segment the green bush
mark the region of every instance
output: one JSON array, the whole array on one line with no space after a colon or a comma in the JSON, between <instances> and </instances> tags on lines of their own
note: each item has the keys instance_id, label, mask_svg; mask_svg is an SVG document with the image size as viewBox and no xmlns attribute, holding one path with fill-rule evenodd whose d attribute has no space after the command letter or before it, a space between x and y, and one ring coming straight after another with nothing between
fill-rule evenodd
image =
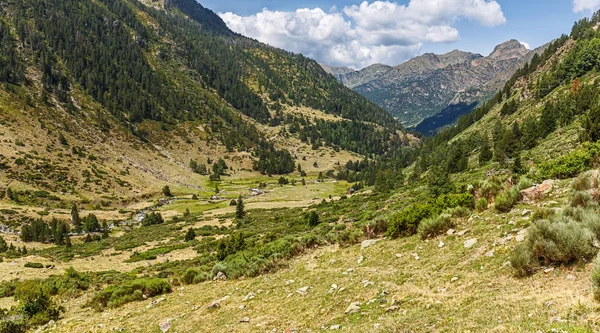
<instances>
[{"instance_id":1,"label":"green bush","mask_svg":"<svg viewBox=\"0 0 600 333\"><path fill-rule=\"evenodd\" d=\"M481 184L479 188L479 192L481 196L488 199L489 200L495 197L503 188L503 184L502 180L498 177L493 177L490 179L486 180L482 183Z\"/></svg>"},{"instance_id":2,"label":"green bush","mask_svg":"<svg viewBox=\"0 0 600 333\"><path fill-rule=\"evenodd\" d=\"M434 237L438 235L443 233L455 225L452 220L452 216L448 214L443 214L433 218L424 219L419 225L418 229L418 233L422 239L426 239L430 237Z\"/></svg>"},{"instance_id":3,"label":"green bush","mask_svg":"<svg viewBox=\"0 0 600 333\"><path fill-rule=\"evenodd\" d=\"M592 285L594 298L596 301L600 301L600 258L597 258L596 261L595 266L592 272Z\"/></svg>"},{"instance_id":4,"label":"green bush","mask_svg":"<svg viewBox=\"0 0 600 333\"><path fill-rule=\"evenodd\" d=\"M152 297L171 292L171 286L166 279L152 278L142 278L133 281L118 285L114 285L110 286L96 294L88 304L90 306L98 310L101 310L107 307L114 308L130 302L143 300L143 296Z\"/></svg>"},{"instance_id":5,"label":"green bush","mask_svg":"<svg viewBox=\"0 0 600 333\"><path fill-rule=\"evenodd\" d=\"M190 268L186 270L181 279L181 280L183 283L188 285L193 284L196 277L196 276L200 274L201 273L197 270L192 268Z\"/></svg>"},{"instance_id":6,"label":"green bush","mask_svg":"<svg viewBox=\"0 0 600 333\"><path fill-rule=\"evenodd\" d=\"M532 217L532 221L534 221L546 219L550 218L551 216L555 214L555 212L553 209L544 207L540 207L533 213Z\"/></svg>"},{"instance_id":7,"label":"green bush","mask_svg":"<svg viewBox=\"0 0 600 333\"><path fill-rule=\"evenodd\" d=\"M487 199L484 197L478 199L475 205L475 209L479 212L483 212L483 211L487 210L489 204Z\"/></svg>"},{"instance_id":8,"label":"green bush","mask_svg":"<svg viewBox=\"0 0 600 333\"><path fill-rule=\"evenodd\" d=\"M559 264L569 264L575 262L586 262L593 258L597 251L593 243L600 234L600 215L592 209L570 208L563 213L550 215L549 220L536 220L528 230L526 241L518 246L511 256L511 263L517 276L531 275L539 265Z\"/></svg>"},{"instance_id":9,"label":"green bush","mask_svg":"<svg viewBox=\"0 0 600 333\"><path fill-rule=\"evenodd\" d=\"M585 191L591 189L592 186L591 175L589 172L586 172L581 174L572 180L571 184L571 188L576 191Z\"/></svg>"},{"instance_id":10,"label":"green bush","mask_svg":"<svg viewBox=\"0 0 600 333\"><path fill-rule=\"evenodd\" d=\"M531 180L525 177L522 177L517 185L517 189L520 193L520 191L531 187L534 185L534 182Z\"/></svg>"},{"instance_id":11,"label":"green bush","mask_svg":"<svg viewBox=\"0 0 600 333\"><path fill-rule=\"evenodd\" d=\"M410 236L416 233L420 222L424 219L440 214L447 209L461 206L467 208L474 208L474 198L472 194L468 193L461 194L449 194L440 196L423 204L416 204L392 215L386 234L390 237L395 238L402 236Z\"/></svg>"},{"instance_id":12,"label":"green bush","mask_svg":"<svg viewBox=\"0 0 600 333\"><path fill-rule=\"evenodd\" d=\"M495 209L500 212L509 212L517 202L519 199L520 194L517 188L511 188L500 193L496 196L495 201Z\"/></svg>"},{"instance_id":13,"label":"green bush","mask_svg":"<svg viewBox=\"0 0 600 333\"><path fill-rule=\"evenodd\" d=\"M452 208L449 208L444 211L444 214L447 214L454 218L464 218L468 217L471 213L471 211L467 208L460 206Z\"/></svg>"},{"instance_id":14,"label":"green bush","mask_svg":"<svg viewBox=\"0 0 600 333\"><path fill-rule=\"evenodd\" d=\"M581 191L577 191L572 194L570 199L570 203L571 207L588 207L592 205L593 199L592 201L592 196L587 192Z\"/></svg>"},{"instance_id":15,"label":"green bush","mask_svg":"<svg viewBox=\"0 0 600 333\"><path fill-rule=\"evenodd\" d=\"M543 163L540 167L540 176L544 179L554 178L565 179L574 177L592 167L594 161L600 154L600 143L586 144L582 148L574 151L554 161Z\"/></svg>"},{"instance_id":16,"label":"green bush","mask_svg":"<svg viewBox=\"0 0 600 333\"><path fill-rule=\"evenodd\" d=\"M554 221L544 220L537 221L530 229L528 235L528 242L532 251L539 260L545 264L556 263L561 263L568 264L574 262L590 260L595 255L596 251L592 244L595 237L592 231L582 224L576 222L568 219L560 218Z\"/></svg>"},{"instance_id":17,"label":"green bush","mask_svg":"<svg viewBox=\"0 0 600 333\"><path fill-rule=\"evenodd\" d=\"M527 244L519 244L516 248L512 253L510 259L511 266L515 271L515 275L518 277L523 277L528 276L534 273L539 264Z\"/></svg>"},{"instance_id":18,"label":"green bush","mask_svg":"<svg viewBox=\"0 0 600 333\"><path fill-rule=\"evenodd\" d=\"M40 263L32 262L28 262L24 264L24 267L29 268L34 268L39 269L44 268L44 265Z\"/></svg>"}]
</instances>

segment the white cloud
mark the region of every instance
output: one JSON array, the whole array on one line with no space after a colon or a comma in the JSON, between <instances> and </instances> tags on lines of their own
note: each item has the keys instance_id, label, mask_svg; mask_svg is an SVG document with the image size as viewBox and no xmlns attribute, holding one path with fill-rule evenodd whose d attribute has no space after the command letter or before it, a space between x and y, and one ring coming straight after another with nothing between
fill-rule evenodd
<instances>
[{"instance_id":1,"label":"white cloud","mask_svg":"<svg viewBox=\"0 0 600 333\"><path fill-rule=\"evenodd\" d=\"M219 14L232 30L258 40L290 51L302 53L326 64L361 68L376 62L396 65L417 54L424 43L446 43L458 40L460 36L459 32L454 26L457 21L463 19L488 27L504 24L506 21L500 5L494 0L412 0L406 5L401 5L395 2L385 1L363 2L359 5L348 6L339 11L333 7L328 14L320 8L310 9L299 9L294 12L271 11L266 8L254 15L243 17L230 12Z\"/></svg>"},{"instance_id":2,"label":"white cloud","mask_svg":"<svg viewBox=\"0 0 600 333\"><path fill-rule=\"evenodd\" d=\"M573 11L576 12L582 12L587 10L592 11L596 10L600 5L600 0L573 0Z\"/></svg>"},{"instance_id":3,"label":"white cloud","mask_svg":"<svg viewBox=\"0 0 600 333\"><path fill-rule=\"evenodd\" d=\"M530 45L528 43L521 41L520 40L520 44L524 46L526 49L531 50Z\"/></svg>"}]
</instances>

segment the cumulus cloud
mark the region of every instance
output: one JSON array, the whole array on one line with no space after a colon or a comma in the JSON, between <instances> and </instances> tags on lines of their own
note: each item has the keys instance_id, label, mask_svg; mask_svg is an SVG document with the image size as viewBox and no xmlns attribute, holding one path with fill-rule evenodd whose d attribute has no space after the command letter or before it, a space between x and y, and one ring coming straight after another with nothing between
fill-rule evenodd
<instances>
[{"instance_id":1,"label":"cumulus cloud","mask_svg":"<svg viewBox=\"0 0 600 333\"><path fill-rule=\"evenodd\" d=\"M596 10L600 5L600 0L574 0L573 3L573 11L576 12L582 12L587 10L592 11Z\"/></svg>"},{"instance_id":2,"label":"cumulus cloud","mask_svg":"<svg viewBox=\"0 0 600 333\"><path fill-rule=\"evenodd\" d=\"M531 50L529 43L528 43L521 41L520 40L520 44L524 46L526 49Z\"/></svg>"},{"instance_id":3,"label":"cumulus cloud","mask_svg":"<svg viewBox=\"0 0 600 333\"><path fill-rule=\"evenodd\" d=\"M396 2L386 1L363 2L359 5L348 6L339 11L332 7L328 13L319 8L309 9L299 9L293 12L272 11L266 8L254 15L240 16L230 12L219 14L229 27L234 31L280 48L304 54L326 64L361 68L376 62L396 65L417 54L424 43L448 43L460 39L459 31L454 27L457 21L464 19L488 27L504 24L506 20L499 4L494 0L412 0L405 6Z\"/></svg>"}]
</instances>

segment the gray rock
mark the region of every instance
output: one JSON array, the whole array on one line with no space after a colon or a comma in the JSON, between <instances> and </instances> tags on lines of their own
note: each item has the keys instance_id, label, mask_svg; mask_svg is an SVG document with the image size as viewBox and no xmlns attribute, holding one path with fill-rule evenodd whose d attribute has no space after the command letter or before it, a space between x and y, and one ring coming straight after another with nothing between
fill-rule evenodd
<instances>
[{"instance_id":1,"label":"gray rock","mask_svg":"<svg viewBox=\"0 0 600 333\"><path fill-rule=\"evenodd\" d=\"M370 247L376 244L379 241L376 239L373 239L369 240L364 240L361 244L361 250L365 249L366 248Z\"/></svg>"},{"instance_id":2,"label":"gray rock","mask_svg":"<svg viewBox=\"0 0 600 333\"><path fill-rule=\"evenodd\" d=\"M255 296L254 292L251 292L243 298L243 301L247 301L253 299Z\"/></svg>"},{"instance_id":3,"label":"gray rock","mask_svg":"<svg viewBox=\"0 0 600 333\"><path fill-rule=\"evenodd\" d=\"M331 325L329 329L332 330L338 330L342 327L338 324L334 325Z\"/></svg>"},{"instance_id":4,"label":"gray rock","mask_svg":"<svg viewBox=\"0 0 600 333\"><path fill-rule=\"evenodd\" d=\"M386 310L386 312L394 312L400 309L400 307L396 305L395 305L388 307Z\"/></svg>"},{"instance_id":5,"label":"gray rock","mask_svg":"<svg viewBox=\"0 0 600 333\"><path fill-rule=\"evenodd\" d=\"M477 245L477 239L473 238L474 239L470 239L464 242L464 247L466 248L470 248L474 246L476 243Z\"/></svg>"},{"instance_id":6,"label":"gray rock","mask_svg":"<svg viewBox=\"0 0 600 333\"><path fill-rule=\"evenodd\" d=\"M303 296L306 296L308 293L308 291L310 287L306 286L301 288L296 291L297 293Z\"/></svg>"},{"instance_id":7,"label":"gray rock","mask_svg":"<svg viewBox=\"0 0 600 333\"><path fill-rule=\"evenodd\" d=\"M238 322L243 323L250 323L250 319L249 317L245 317L239 320L241 321Z\"/></svg>"},{"instance_id":8,"label":"gray rock","mask_svg":"<svg viewBox=\"0 0 600 333\"><path fill-rule=\"evenodd\" d=\"M515 240L518 242L523 242L525 239L525 234L519 234L515 236Z\"/></svg>"},{"instance_id":9,"label":"gray rock","mask_svg":"<svg viewBox=\"0 0 600 333\"><path fill-rule=\"evenodd\" d=\"M446 234L449 236L454 234L457 232L453 229L449 229Z\"/></svg>"},{"instance_id":10,"label":"gray rock","mask_svg":"<svg viewBox=\"0 0 600 333\"><path fill-rule=\"evenodd\" d=\"M163 322L159 324L159 329L160 327L161 332L165 333L171 328L172 324L172 319L168 318L170 319L167 319Z\"/></svg>"},{"instance_id":11,"label":"gray rock","mask_svg":"<svg viewBox=\"0 0 600 333\"><path fill-rule=\"evenodd\" d=\"M470 232L470 229L467 229L463 230L457 233L458 236L461 237L465 235Z\"/></svg>"},{"instance_id":12,"label":"gray rock","mask_svg":"<svg viewBox=\"0 0 600 333\"><path fill-rule=\"evenodd\" d=\"M360 307L361 303L357 302L352 302L354 303L351 303L347 309L346 308L345 314L350 314L359 312L361 308Z\"/></svg>"}]
</instances>

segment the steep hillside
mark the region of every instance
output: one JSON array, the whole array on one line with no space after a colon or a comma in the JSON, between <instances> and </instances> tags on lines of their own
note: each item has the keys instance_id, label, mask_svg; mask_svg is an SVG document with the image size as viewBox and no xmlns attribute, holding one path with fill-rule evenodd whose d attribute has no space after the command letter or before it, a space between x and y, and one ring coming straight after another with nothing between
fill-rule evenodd
<instances>
[{"instance_id":1,"label":"steep hillside","mask_svg":"<svg viewBox=\"0 0 600 333\"><path fill-rule=\"evenodd\" d=\"M159 191L161 184L171 183L192 188L202 188L209 179L216 180L222 175L247 176L255 172L267 174L289 174L300 164L308 172L332 170L335 162L344 162L361 154L382 154L399 145L408 144L401 127L388 113L336 81L312 60L273 48L231 32L219 17L193 0L143 1L130 0L82 1L54 1L28 0L2 2L0 20L1 62L0 85L1 131L0 160L3 164L2 189L12 186L24 192L42 190L66 199L110 196L112 201ZM226 159L229 171L213 165L220 158ZM39 179L44 172L51 172L52 177ZM287 112L295 109L307 113Z\"/></svg>"}]
</instances>

